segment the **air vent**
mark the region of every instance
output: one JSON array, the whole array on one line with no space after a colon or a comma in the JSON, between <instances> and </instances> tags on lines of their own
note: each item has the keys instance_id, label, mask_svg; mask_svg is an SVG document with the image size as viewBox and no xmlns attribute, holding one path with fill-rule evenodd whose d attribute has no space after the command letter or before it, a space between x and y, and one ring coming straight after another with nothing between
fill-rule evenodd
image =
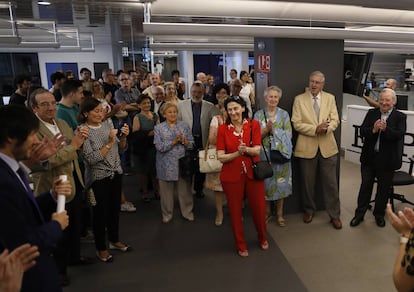
<instances>
[{"instance_id":1,"label":"air vent","mask_svg":"<svg viewBox=\"0 0 414 292\"><path fill-rule=\"evenodd\" d=\"M73 4L73 18L80 21L85 22L85 21L89 22L88 19L88 9L86 5L81 5Z\"/></svg>"}]
</instances>

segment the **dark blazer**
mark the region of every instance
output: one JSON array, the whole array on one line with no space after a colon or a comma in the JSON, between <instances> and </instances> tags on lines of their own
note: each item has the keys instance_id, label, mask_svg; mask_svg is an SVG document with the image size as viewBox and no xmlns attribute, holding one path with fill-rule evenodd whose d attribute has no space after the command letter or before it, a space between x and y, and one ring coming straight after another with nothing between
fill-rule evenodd
<instances>
[{"instance_id":1,"label":"dark blazer","mask_svg":"<svg viewBox=\"0 0 414 292\"><path fill-rule=\"evenodd\" d=\"M161 123L165 121L166 120L164 116L161 113L161 108L165 103L165 101L162 101L159 107L157 112L155 113L157 114L159 119L159 123ZM155 100L151 100L151 106L150 110L153 112L154 112L155 106Z\"/></svg>"},{"instance_id":2,"label":"dark blazer","mask_svg":"<svg viewBox=\"0 0 414 292\"><path fill-rule=\"evenodd\" d=\"M370 109L367 113L361 126L360 133L364 140L362 151L360 158L361 163L372 164L382 169L391 170L396 170L400 168L402 164L403 143L404 135L406 131L406 115L394 108L389 116L387 120L387 127L385 131L380 134L379 151L377 154L374 149L379 133L374 133L372 132L374 124L377 120L381 118L381 113L379 109Z\"/></svg>"},{"instance_id":3,"label":"dark blazer","mask_svg":"<svg viewBox=\"0 0 414 292\"><path fill-rule=\"evenodd\" d=\"M22 291L61 291L57 268L54 259L51 254L54 247L60 238L62 233L60 226L58 222L49 220L51 214L56 208L56 204L49 193L41 195L36 198L38 208L36 207L35 202L31 200L26 190L12 169L0 158L0 238L8 249L12 250L26 242L39 247L40 256L36 260L37 264L25 273L23 278ZM46 222L43 218L47 218Z\"/></svg>"}]
</instances>

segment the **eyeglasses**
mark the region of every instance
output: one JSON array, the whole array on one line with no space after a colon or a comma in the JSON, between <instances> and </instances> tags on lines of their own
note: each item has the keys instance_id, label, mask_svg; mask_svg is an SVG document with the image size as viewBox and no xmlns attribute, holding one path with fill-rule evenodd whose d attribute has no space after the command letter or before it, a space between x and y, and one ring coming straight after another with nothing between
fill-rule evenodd
<instances>
[{"instance_id":1,"label":"eyeglasses","mask_svg":"<svg viewBox=\"0 0 414 292\"><path fill-rule=\"evenodd\" d=\"M50 107L54 107L56 106L56 102L49 102L51 103L47 102L43 102L41 103L40 103L36 106L41 107L45 107L49 108Z\"/></svg>"},{"instance_id":2,"label":"eyeglasses","mask_svg":"<svg viewBox=\"0 0 414 292\"><path fill-rule=\"evenodd\" d=\"M120 81L126 81L130 79L127 78L124 78L120 79Z\"/></svg>"},{"instance_id":3,"label":"eyeglasses","mask_svg":"<svg viewBox=\"0 0 414 292\"><path fill-rule=\"evenodd\" d=\"M318 85L323 83L323 81L311 80L309 80L309 83L313 84L317 84Z\"/></svg>"}]
</instances>

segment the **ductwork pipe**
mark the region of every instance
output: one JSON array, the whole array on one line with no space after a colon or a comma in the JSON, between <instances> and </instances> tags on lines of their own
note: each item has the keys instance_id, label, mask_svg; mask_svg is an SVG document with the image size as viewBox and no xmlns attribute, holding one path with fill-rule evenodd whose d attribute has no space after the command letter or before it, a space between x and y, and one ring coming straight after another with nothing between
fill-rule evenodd
<instances>
[{"instance_id":1,"label":"ductwork pipe","mask_svg":"<svg viewBox=\"0 0 414 292\"><path fill-rule=\"evenodd\" d=\"M144 23L143 30L146 35L164 35L169 34L173 35L204 36L210 36L214 35L221 36L238 36L267 37L294 38L317 39L349 39L360 40L383 41L412 41L414 38L414 32L402 32L375 30L357 29L332 28L316 27L298 27L276 26L242 25L218 24L201 24L179 23Z\"/></svg>"},{"instance_id":2,"label":"ductwork pipe","mask_svg":"<svg viewBox=\"0 0 414 292\"><path fill-rule=\"evenodd\" d=\"M377 25L408 26L414 26L414 11L373 8L358 6L330 4L302 3L271 1L216 0L200 1L180 0L158 0L152 4L152 16L172 16L195 17L209 17L226 18L227 22L230 18L241 19L260 19L283 20L309 21L310 25L314 22L326 22Z\"/></svg>"}]
</instances>

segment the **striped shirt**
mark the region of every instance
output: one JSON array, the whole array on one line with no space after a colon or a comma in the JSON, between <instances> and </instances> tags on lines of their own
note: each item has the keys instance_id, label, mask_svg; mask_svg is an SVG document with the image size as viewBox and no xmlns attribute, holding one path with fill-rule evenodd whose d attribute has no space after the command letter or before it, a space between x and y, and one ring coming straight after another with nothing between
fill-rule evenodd
<instances>
[{"instance_id":1,"label":"striped shirt","mask_svg":"<svg viewBox=\"0 0 414 292\"><path fill-rule=\"evenodd\" d=\"M116 173L122 174L123 172L117 143L114 143L113 147L109 150L106 156L102 156L100 149L109 143L109 134L112 129L114 129L112 121L107 118L99 127L93 127L89 125L89 137L85 141L83 145L83 153L86 166L85 175L85 181L87 186L90 186L94 181L103 179L109 177L113 178ZM118 138L116 138L118 143L119 142Z\"/></svg>"}]
</instances>

